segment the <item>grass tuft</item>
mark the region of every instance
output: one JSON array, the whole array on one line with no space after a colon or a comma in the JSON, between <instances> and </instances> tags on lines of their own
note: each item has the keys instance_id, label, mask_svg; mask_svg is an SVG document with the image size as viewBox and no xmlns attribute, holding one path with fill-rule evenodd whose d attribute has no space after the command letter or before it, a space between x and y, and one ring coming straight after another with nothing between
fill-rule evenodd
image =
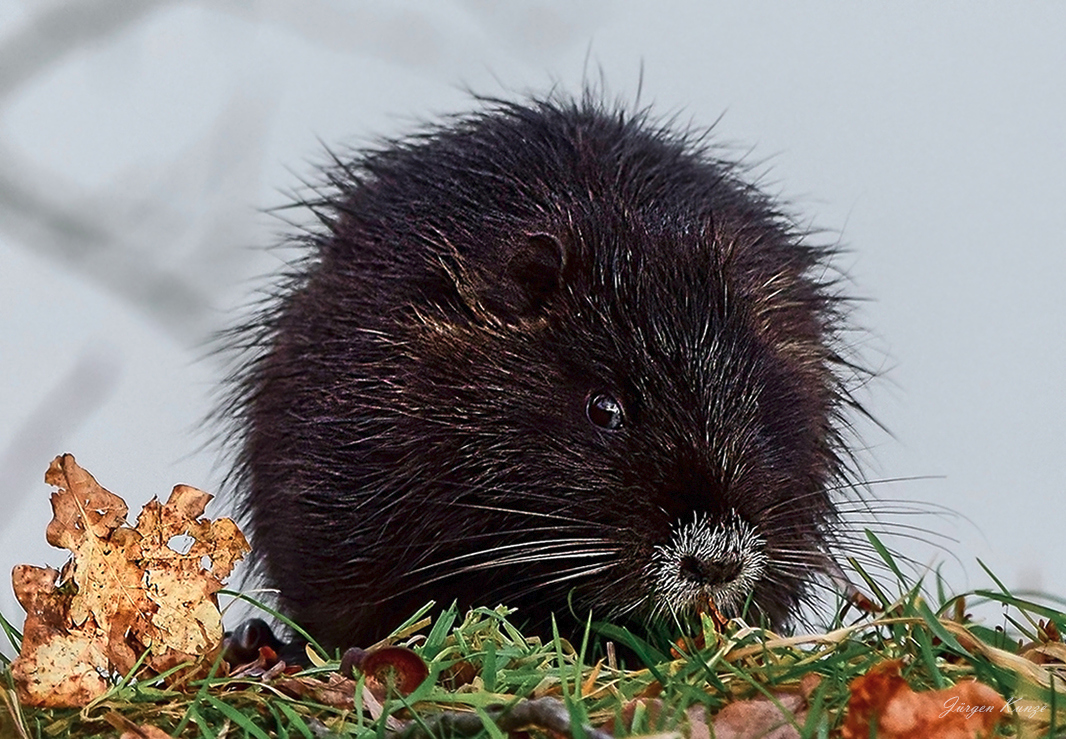
<instances>
[{"instance_id":1,"label":"grass tuft","mask_svg":"<svg viewBox=\"0 0 1066 739\"><path fill-rule=\"evenodd\" d=\"M411 617L389 640L415 649L428 664L430 676L408 697L388 697L376 707L362 677L345 684L355 698L348 707L319 703L285 685L284 677L326 684L339 662L318 648L314 667L267 682L255 678L214 676L175 688L140 670L116 678L113 689L83 709L40 709L17 705L8 660L0 666L0 736L47 738L118 736L120 723L156 727L174 737L355 737L359 739L411 738L461 734L503 739L509 732L500 716L527 700L553 698L569 715L569 734L575 738L673 733L698 709L710 717L734 700L763 696L774 702L818 678L807 698L808 712L791 720L801 737L837 737L849 699L848 683L885 660L901 660L903 677L916 690L941 689L974 677L1002 694L1016 710L1015 719L1000 726L1003 735L1060 736L1065 725L1066 648L1059 635L1066 631L1066 612L1009 592L989 571L996 588L952 596L937 572L931 595L921 582L907 582L880 541L870 541L899 580L888 587L867 583L884 610L836 620L822 633L779 635L734 619L719 631L710 617L702 621L702 634L678 647L613 624L588 623L576 647L556 630L548 641L524 635L512 624L508 608L479 608L463 614L453 605L440 611L430 604ZM994 602L1002 606L1007 629L976 623L967 613L967 604ZM641 664L626 670L587 656L602 654L608 640ZM1 616L0 627L17 650L21 635ZM530 735L551 736L558 732L532 729ZM1021 716L1022 707L1040 708L1034 715Z\"/></svg>"}]
</instances>

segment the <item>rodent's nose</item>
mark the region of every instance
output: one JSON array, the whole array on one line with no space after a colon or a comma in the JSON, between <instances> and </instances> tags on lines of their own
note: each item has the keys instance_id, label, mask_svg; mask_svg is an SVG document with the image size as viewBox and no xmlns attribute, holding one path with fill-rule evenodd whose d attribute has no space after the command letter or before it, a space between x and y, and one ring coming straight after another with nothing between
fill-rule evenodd
<instances>
[{"instance_id":1,"label":"rodent's nose","mask_svg":"<svg viewBox=\"0 0 1066 739\"><path fill-rule=\"evenodd\" d=\"M690 555L680 557L679 566L679 574L681 579L692 583L698 586L711 586L729 583L738 578L742 570L742 563L738 560L733 558L721 559L705 559Z\"/></svg>"}]
</instances>

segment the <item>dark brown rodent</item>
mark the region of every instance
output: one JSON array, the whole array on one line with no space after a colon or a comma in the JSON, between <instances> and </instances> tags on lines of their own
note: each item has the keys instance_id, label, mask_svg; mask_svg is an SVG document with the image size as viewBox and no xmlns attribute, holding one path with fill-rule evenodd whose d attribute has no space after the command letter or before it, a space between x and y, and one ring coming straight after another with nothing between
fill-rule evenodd
<instances>
[{"instance_id":1,"label":"dark brown rodent","mask_svg":"<svg viewBox=\"0 0 1066 739\"><path fill-rule=\"evenodd\" d=\"M565 629L588 616L639 623L685 616L709 598L722 612L787 623L829 561L826 547L837 519L834 489L848 478L843 434L852 370L838 352L844 310L827 267L833 251L816 245L731 163L715 157L703 138L587 95L577 100L482 101L479 111L337 162L311 208L323 226L304 237L308 253L242 336L252 355L241 371L232 409L243 433L236 475L266 580L281 590L281 606L327 646L365 645L383 636L426 602L513 606L533 630L545 631L554 612Z\"/></svg>"}]
</instances>

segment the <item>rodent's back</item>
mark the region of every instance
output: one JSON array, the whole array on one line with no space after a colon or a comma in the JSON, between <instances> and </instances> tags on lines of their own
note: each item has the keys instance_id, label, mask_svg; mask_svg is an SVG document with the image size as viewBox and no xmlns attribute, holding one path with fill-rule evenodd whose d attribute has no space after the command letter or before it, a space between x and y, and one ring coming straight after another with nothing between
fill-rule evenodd
<instances>
[{"instance_id":1,"label":"rodent's back","mask_svg":"<svg viewBox=\"0 0 1066 739\"><path fill-rule=\"evenodd\" d=\"M378 639L425 602L512 606L537 629L555 612L566 624L571 602L579 617L652 619L693 612L708 600L728 615L742 610L780 625L795 611L816 572L825 568L828 533L836 517L831 488L845 477L841 411L850 401L837 346L842 312L832 284L823 280L830 252L809 244L775 204L694 138L587 96L579 101L486 102L481 111L340 162L313 208L324 226L308 238L308 254L245 336L254 347L235 400L244 439L237 471L264 574L281 592L282 605L324 643L345 647Z\"/></svg>"}]
</instances>

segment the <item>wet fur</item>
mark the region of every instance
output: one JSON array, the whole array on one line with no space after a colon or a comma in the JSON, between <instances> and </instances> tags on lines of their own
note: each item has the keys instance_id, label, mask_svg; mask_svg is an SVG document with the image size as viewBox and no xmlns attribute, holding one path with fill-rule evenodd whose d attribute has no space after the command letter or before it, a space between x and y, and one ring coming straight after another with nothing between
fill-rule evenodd
<instances>
[{"instance_id":1,"label":"wet fur","mask_svg":"<svg viewBox=\"0 0 1066 739\"><path fill-rule=\"evenodd\" d=\"M247 351L227 413L237 422L239 450L234 475L266 580L281 590L281 606L328 646L364 645L382 637L425 602L515 606L533 629L545 630L553 612L567 630L588 615L641 622L655 613L649 564L680 523L736 512L765 538L769 567L754 589L749 615L781 626L794 614L822 569L837 521L835 492L849 480L845 417L856 370L840 357L846 305L828 267L834 251L815 244L732 163L716 157L705 136L660 125L646 114L586 96L576 100L481 101L480 110L336 163L318 197L305 202L322 224L304 238L308 253L237 341ZM589 393L614 392L626 410L626 426L616 432L597 428L585 416Z\"/></svg>"}]
</instances>

